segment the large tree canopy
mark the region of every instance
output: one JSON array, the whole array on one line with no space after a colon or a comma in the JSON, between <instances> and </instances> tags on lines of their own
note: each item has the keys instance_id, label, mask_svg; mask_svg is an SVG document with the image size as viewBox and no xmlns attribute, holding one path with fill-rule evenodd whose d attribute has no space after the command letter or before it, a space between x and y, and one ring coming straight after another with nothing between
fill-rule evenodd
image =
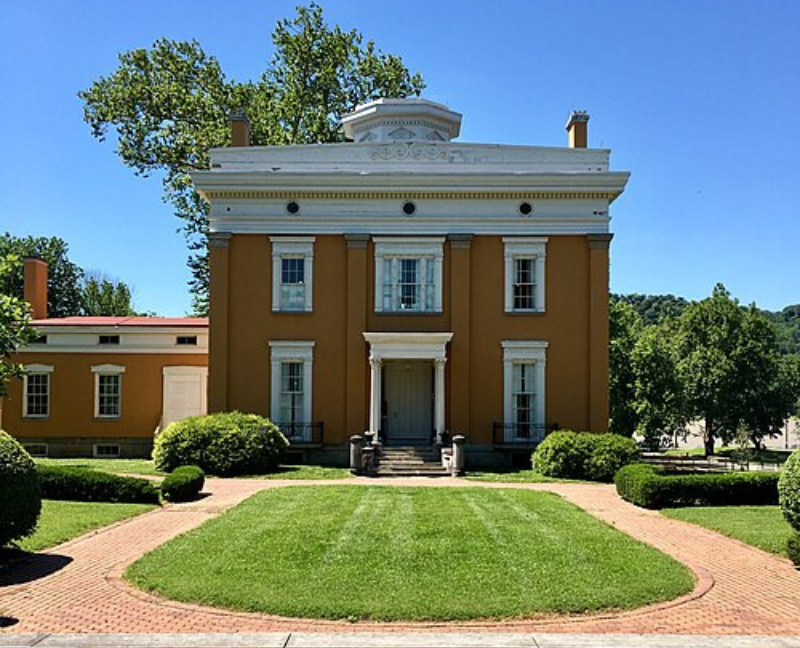
<instances>
[{"instance_id":1,"label":"large tree canopy","mask_svg":"<svg viewBox=\"0 0 800 648\"><path fill-rule=\"evenodd\" d=\"M30 317L28 305L21 299L0 289L0 397L7 396L7 384L12 377L20 377L23 373L23 367L19 364L11 361L11 356L19 347L31 342L35 334L29 325ZM9 284L18 267L18 257L12 255L4 256L0 255L0 286L5 286Z\"/></svg>"},{"instance_id":2,"label":"large tree canopy","mask_svg":"<svg viewBox=\"0 0 800 648\"><path fill-rule=\"evenodd\" d=\"M321 7L314 4L298 8L296 17L279 21L272 35L275 51L269 65L258 81L238 82L227 78L216 59L206 54L199 43L160 39L149 49L138 49L120 54L118 68L108 77L101 77L79 95L84 102L84 117L96 138L103 140L110 129L116 134L118 157L138 174L163 173L164 196L182 222L190 253L194 307L198 315L206 313L208 284L207 241L208 213L206 205L194 191L188 174L189 170L209 168L208 149L230 144L228 120L231 110L244 110L251 120L251 138L254 145L274 145L341 141L339 118L360 103L381 97L403 97L420 94L425 85L419 74L411 74L399 57L379 51L371 40L365 43L360 33L326 25Z\"/></svg>"}]
</instances>

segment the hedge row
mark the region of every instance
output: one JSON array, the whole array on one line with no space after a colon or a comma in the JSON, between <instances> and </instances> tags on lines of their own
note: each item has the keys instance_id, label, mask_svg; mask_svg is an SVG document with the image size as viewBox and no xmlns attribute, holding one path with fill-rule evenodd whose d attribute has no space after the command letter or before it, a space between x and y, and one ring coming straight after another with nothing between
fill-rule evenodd
<instances>
[{"instance_id":1,"label":"hedge row","mask_svg":"<svg viewBox=\"0 0 800 648\"><path fill-rule=\"evenodd\" d=\"M641 507L652 509L689 506L760 505L777 504L779 473L769 472L702 473L681 474L667 473L660 469L646 464L632 464L621 469L615 477L617 491L621 497Z\"/></svg>"},{"instance_id":2,"label":"hedge row","mask_svg":"<svg viewBox=\"0 0 800 648\"><path fill-rule=\"evenodd\" d=\"M150 481L143 479L116 475L87 468L45 465L36 465L41 496L45 499L82 501L89 502L115 502L159 504L159 491Z\"/></svg>"},{"instance_id":3,"label":"hedge row","mask_svg":"<svg viewBox=\"0 0 800 648\"><path fill-rule=\"evenodd\" d=\"M548 435L533 454L532 461L534 469L543 475L560 478L589 480L594 481L611 482L616 472L623 466L637 460L639 456L639 450L634 440L615 434L595 434L586 432L558 431Z\"/></svg>"},{"instance_id":4,"label":"hedge row","mask_svg":"<svg viewBox=\"0 0 800 648\"><path fill-rule=\"evenodd\" d=\"M0 430L0 547L27 536L34 531L41 509L41 504L34 462L19 443L8 434Z\"/></svg>"},{"instance_id":5,"label":"hedge row","mask_svg":"<svg viewBox=\"0 0 800 648\"><path fill-rule=\"evenodd\" d=\"M785 464L783 472L778 485L779 499L782 511L785 518L794 529L795 533L789 540L787 544L787 552L791 560L800 568L800 449L794 451Z\"/></svg>"},{"instance_id":6,"label":"hedge row","mask_svg":"<svg viewBox=\"0 0 800 648\"><path fill-rule=\"evenodd\" d=\"M167 501L176 502L184 502L189 501L197 497L204 485L205 479L205 473L198 466L182 466L177 468L162 481L160 488L162 497Z\"/></svg>"}]
</instances>

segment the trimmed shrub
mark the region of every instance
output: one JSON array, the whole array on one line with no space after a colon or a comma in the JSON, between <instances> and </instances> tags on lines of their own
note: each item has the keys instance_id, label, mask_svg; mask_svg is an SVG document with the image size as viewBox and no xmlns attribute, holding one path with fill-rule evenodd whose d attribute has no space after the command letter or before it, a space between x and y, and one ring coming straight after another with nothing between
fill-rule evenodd
<instances>
[{"instance_id":1,"label":"trimmed shrub","mask_svg":"<svg viewBox=\"0 0 800 648\"><path fill-rule=\"evenodd\" d=\"M532 460L534 469L544 475L562 478L610 482L619 468L637 460L639 456L638 447L632 439L609 433L605 434L579 433L568 431L557 431L548 435L535 451Z\"/></svg>"},{"instance_id":2,"label":"trimmed shrub","mask_svg":"<svg viewBox=\"0 0 800 648\"><path fill-rule=\"evenodd\" d=\"M778 499L777 486L780 474L773 472L693 473L683 474L667 473L660 469L646 464L631 464L620 469L615 477L617 491L621 497L641 507L653 509L689 506L762 505L776 504Z\"/></svg>"},{"instance_id":3,"label":"trimmed shrub","mask_svg":"<svg viewBox=\"0 0 800 648\"><path fill-rule=\"evenodd\" d=\"M41 502L35 464L22 445L4 431L0 430L0 547L30 535L35 530L41 510Z\"/></svg>"},{"instance_id":4,"label":"trimmed shrub","mask_svg":"<svg viewBox=\"0 0 800 648\"><path fill-rule=\"evenodd\" d=\"M156 438L153 455L157 470L170 472L181 465L197 465L208 474L223 476L272 472L278 467L281 456L290 444L277 427L266 418L253 414L230 412L187 418L171 424Z\"/></svg>"},{"instance_id":5,"label":"trimmed shrub","mask_svg":"<svg viewBox=\"0 0 800 648\"><path fill-rule=\"evenodd\" d=\"M787 555L798 568L800 568L800 533L795 533L787 540Z\"/></svg>"},{"instance_id":6,"label":"trimmed shrub","mask_svg":"<svg viewBox=\"0 0 800 648\"><path fill-rule=\"evenodd\" d=\"M800 449L794 451L786 462L778 485L779 499L782 511L785 518L796 531L800 532Z\"/></svg>"},{"instance_id":7,"label":"trimmed shrub","mask_svg":"<svg viewBox=\"0 0 800 648\"><path fill-rule=\"evenodd\" d=\"M116 475L87 468L63 466L36 465L42 497L46 499L91 502L113 502L159 504L159 491L150 481L143 479Z\"/></svg>"},{"instance_id":8,"label":"trimmed shrub","mask_svg":"<svg viewBox=\"0 0 800 648\"><path fill-rule=\"evenodd\" d=\"M185 502L195 499L202 489L205 481L205 474L202 469L196 466L182 466L177 468L162 481L160 488L162 497L166 500L172 502Z\"/></svg>"}]
</instances>

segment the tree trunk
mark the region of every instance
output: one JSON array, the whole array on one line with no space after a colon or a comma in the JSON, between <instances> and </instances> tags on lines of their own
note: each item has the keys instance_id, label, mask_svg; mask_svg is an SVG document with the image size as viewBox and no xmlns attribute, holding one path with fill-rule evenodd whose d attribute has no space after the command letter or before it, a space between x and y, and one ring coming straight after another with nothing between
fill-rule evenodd
<instances>
[{"instance_id":1,"label":"tree trunk","mask_svg":"<svg viewBox=\"0 0 800 648\"><path fill-rule=\"evenodd\" d=\"M706 459L714 454L715 440L712 420L706 416L706 422L704 434L704 446Z\"/></svg>"}]
</instances>

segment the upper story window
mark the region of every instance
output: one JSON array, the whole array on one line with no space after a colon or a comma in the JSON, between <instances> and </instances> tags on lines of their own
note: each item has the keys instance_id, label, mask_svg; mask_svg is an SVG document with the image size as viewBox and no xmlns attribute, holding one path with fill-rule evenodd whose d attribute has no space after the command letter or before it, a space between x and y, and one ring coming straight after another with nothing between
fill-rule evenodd
<instances>
[{"instance_id":1,"label":"upper story window","mask_svg":"<svg viewBox=\"0 0 800 648\"><path fill-rule=\"evenodd\" d=\"M120 335L100 335L98 342L101 345L120 345Z\"/></svg>"},{"instance_id":2,"label":"upper story window","mask_svg":"<svg viewBox=\"0 0 800 648\"><path fill-rule=\"evenodd\" d=\"M545 286L546 248L547 238L504 237L504 246L505 270L505 312L516 312L527 313L545 311Z\"/></svg>"},{"instance_id":3,"label":"upper story window","mask_svg":"<svg viewBox=\"0 0 800 648\"><path fill-rule=\"evenodd\" d=\"M23 418L47 418L50 413L51 374L54 366L35 364L25 366L25 373L23 377L23 390L24 394L23 405Z\"/></svg>"},{"instance_id":4,"label":"upper story window","mask_svg":"<svg viewBox=\"0 0 800 648\"><path fill-rule=\"evenodd\" d=\"M122 375L125 371L125 367L117 365L97 365L91 367L95 377L95 418L121 418L122 385Z\"/></svg>"},{"instance_id":5,"label":"upper story window","mask_svg":"<svg viewBox=\"0 0 800 648\"><path fill-rule=\"evenodd\" d=\"M198 343L197 336L176 336L176 344L179 346L197 346Z\"/></svg>"},{"instance_id":6,"label":"upper story window","mask_svg":"<svg viewBox=\"0 0 800 648\"><path fill-rule=\"evenodd\" d=\"M277 312L311 312L313 308L313 255L314 237L272 237L273 278L272 283L272 311Z\"/></svg>"},{"instance_id":7,"label":"upper story window","mask_svg":"<svg viewBox=\"0 0 800 648\"><path fill-rule=\"evenodd\" d=\"M375 312L437 313L442 311L442 287L443 237L402 238L376 237L374 241L375 245Z\"/></svg>"}]
</instances>

